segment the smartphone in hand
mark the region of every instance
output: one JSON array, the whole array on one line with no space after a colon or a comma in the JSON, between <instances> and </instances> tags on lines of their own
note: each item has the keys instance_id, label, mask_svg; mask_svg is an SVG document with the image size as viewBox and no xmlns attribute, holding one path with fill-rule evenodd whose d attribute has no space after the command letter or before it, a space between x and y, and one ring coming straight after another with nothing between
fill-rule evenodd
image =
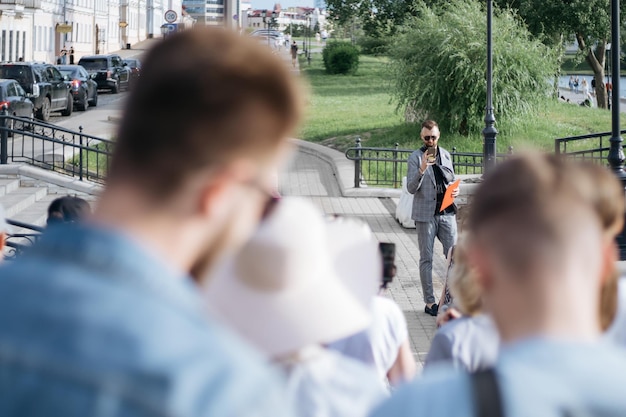
<instances>
[{"instance_id":1,"label":"smartphone in hand","mask_svg":"<svg viewBox=\"0 0 626 417\"><path fill-rule=\"evenodd\" d=\"M428 147L426 151L427 159L427 163L430 164L434 164L436 161L437 147Z\"/></svg>"}]
</instances>

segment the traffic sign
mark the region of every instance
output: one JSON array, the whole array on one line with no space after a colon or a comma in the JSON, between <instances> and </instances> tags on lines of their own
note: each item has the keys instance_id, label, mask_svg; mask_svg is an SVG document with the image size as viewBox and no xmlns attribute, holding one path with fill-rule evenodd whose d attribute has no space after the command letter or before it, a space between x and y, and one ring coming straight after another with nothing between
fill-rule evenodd
<instances>
[{"instance_id":1,"label":"traffic sign","mask_svg":"<svg viewBox=\"0 0 626 417\"><path fill-rule=\"evenodd\" d=\"M167 12L166 10L164 17L165 17L165 21L169 23L172 23L176 21L178 17L177 13L173 10L168 10Z\"/></svg>"}]
</instances>

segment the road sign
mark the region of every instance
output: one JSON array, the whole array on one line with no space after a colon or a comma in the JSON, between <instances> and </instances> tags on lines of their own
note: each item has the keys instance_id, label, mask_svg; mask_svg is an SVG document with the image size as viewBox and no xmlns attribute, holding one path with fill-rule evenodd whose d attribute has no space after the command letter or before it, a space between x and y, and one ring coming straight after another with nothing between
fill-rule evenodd
<instances>
[{"instance_id":1,"label":"road sign","mask_svg":"<svg viewBox=\"0 0 626 417\"><path fill-rule=\"evenodd\" d=\"M168 10L167 12L166 10L164 17L165 17L165 21L169 23L172 23L176 21L178 17L177 13L173 10Z\"/></svg>"}]
</instances>

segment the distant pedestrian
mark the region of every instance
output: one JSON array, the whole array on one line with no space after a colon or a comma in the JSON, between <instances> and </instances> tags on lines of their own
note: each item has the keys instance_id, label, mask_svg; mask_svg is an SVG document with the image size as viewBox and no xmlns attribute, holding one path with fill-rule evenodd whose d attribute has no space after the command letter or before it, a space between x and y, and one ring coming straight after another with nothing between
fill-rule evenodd
<instances>
[{"instance_id":1,"label":"distant pedestrian","mask_svg":"<svg viewBox=\"0 0 626 417\"><path fill-rule=\"evenodd\" d=\"M73 46L71 46L69 52L69 61L70 65L74 65L75 61L75 52Z\"/></svg>"},{"instance_id":2,"label":"distant pedestrian","mask_svg":"<svg viewBox=\"0 0 626 417\"><path fill-rule=\"evenodd\" d=\"M574 86L576 95L577 94L579 93L579 89L580 81L578 76L576 76L574 80Z\"/></svg>"},{"instance_id":3,"label":"distant pedestrian","mask_svg":"<svg viewBox=\"0 0 626 417\"><path fill-rule=\"evenodd\" d=\"M452 159L448 151L438 146L440 131L437 123L432 120L423 121L420 135L423 146L411 154L408 160L407 187L409 193L414 194L412 217L416 223L419 251L419 273L425 305L425 313L437 317L438 309L433 290L432 274L434 245L435 237L439 239L443 246L444 255L447 255L451 247L455 244L457 236L456 209L455 204L442 208L442 204L447 187L455 180L454 168L452 163ZM453 194L453 198L458 196L458 187Z\"/></svg>"},{"instance_id":4,"label":"distant pedestrian","mask_svg":"<svg viewBox=\"0 0 626 417\"><path fill-rule=\"evenodd\" d=\"M595 78L592 78L591 81L591 94L595 96L596 92L596 83Z\"/></svg>"},{"instance_id":5,"label":"distant pedestrian","mask_svg":"<svg viewBox=\"0 0 626 417\"><path fill-rule=\"evenodd\" d=\"M297 61L298 48L297 44L295 40L294 39L291 45L291 51L292 65L295 69Z\"/></svg>"},{"instance_id":6,"label":"distant pedestrian","mask_svg":"<svg viewBox=\"0 0 626 417\"><path fill-rule=\"evenodd\" d=\"M589 86L587 80L584 78L583 77L581 84L582 91L583 95L587 98L589 95Z\"/></svg>"},{"instance_id":7,"label":"distant pedestrian","mask_svg":"<svg viewBox=\"0 0 626 417\"><path fill-rule=\"evenodd\" d=\"M569 85L570 92L572 92L574 91L574 87L575 81L574 76L570 76L568 85Z\"/></svg>"},{"instance_id":8,"label":"distant pedestrian","mask_svg":"<svg viewBox=\"0 0 626 417\"><path fill-rule=\"evenodd\" d=\"M67 57L68 51L64 45L60 52L61 64L63 65L67 64Z\"/></svg>"}]
</instances>

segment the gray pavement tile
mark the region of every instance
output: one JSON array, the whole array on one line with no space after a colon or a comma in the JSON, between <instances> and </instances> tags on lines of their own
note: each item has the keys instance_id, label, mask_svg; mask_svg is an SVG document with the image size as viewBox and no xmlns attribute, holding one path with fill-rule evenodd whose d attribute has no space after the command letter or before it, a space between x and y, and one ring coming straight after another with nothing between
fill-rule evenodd
<instances>
[{"instance_id":1,"label":"gray pavement tile","mask_svg":"<svg viewBox=\"0 0 626 417\"><path fill-rule=\"evenodd\" d=\"M326 161L312 155L299 152L284 171L279 174L279 189L284 196L300 196L308 198L326 214L336 214L356 217L368 223L378 240L396 243L396 252L397 276L388 291L388 295L398 303L405 315L407 322L412 351L421 369L436 328L435 319L422 311L424 306L419 276L419 252L417 246L417 237L414 229L404 229L394 220L395 201L386 198L342 197L331 167ZM447 265L441 245L437 240L435 247L435 256L433 262L434 287L436 298L440 295Z\"/></svg>"}]
</instances>

